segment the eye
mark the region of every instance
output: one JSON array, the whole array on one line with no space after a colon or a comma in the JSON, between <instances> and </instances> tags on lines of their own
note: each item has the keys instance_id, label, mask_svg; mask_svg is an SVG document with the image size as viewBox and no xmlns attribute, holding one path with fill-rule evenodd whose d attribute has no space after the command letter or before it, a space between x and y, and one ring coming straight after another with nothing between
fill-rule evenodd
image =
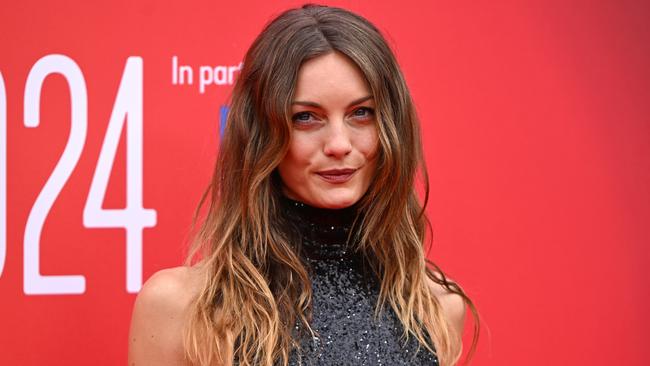
<instances>
[{"instance_id":1,"label":"eye","mask_svg":"<svg viewBox=\"0 0 650 366\"><path fill-rule=\"evenodd\" d=\"M364 120L372 118L374 114L374 109L373 109L369 107L361 107L353 111L353 117Z\"/></svg>"},{"instance_id":2,"label":"eye","mask_svg":"<svg viewBox=\"0 0 650 366\"><path fill-rule=\"evenodd\" d=\"M310 112L300 112L295 114L292 116L292 120L295 124L296 123L302 124L310 122L312 116Z\"/></svg>"}]
</instances>

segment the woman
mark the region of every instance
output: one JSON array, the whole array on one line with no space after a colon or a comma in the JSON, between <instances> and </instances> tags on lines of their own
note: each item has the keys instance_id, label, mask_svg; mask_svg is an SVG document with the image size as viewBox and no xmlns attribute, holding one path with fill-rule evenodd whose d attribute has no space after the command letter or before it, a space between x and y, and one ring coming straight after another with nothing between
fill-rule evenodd
<instances>
[{"instance_id":1,"label":"woman","mask_svg":"<svg viewBox=\"0 0 650 366\"><path fill-rule=\"evenodd\" d=\"M234 88L227 125L211 184L201 202L209 205L186 266L159 271L146 282L136 301L131 327L129 365L257 365L456 364L461 352L461 339L466 303L475 311L467 296L436 267L425 259L423 244L427 222L413 186L418 168L425 174L416 113L396 60L377 29L364 18L339 8L307 5L282 13L263 30L245 56L243 68Z\"/></svg>"}]
</instances>

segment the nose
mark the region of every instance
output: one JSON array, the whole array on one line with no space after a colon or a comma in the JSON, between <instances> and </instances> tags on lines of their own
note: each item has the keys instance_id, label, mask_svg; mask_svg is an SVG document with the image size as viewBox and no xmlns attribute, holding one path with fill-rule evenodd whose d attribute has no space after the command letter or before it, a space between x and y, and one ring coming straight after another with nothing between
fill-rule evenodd
<instances>
[{"instance_id":1,"label":"nose","mask_svg":"<svg viewBox=\"0 0 650 366\"><path fill-rule=\"evenodd\" d=\"M328 133L326 136L323 149L325 155L330 157L339 158L345 157L347 155L352 151L352 143L349 128L342 119L337 119L335 120L330 120L328 127Z\"/></svg>"}]
</instances>

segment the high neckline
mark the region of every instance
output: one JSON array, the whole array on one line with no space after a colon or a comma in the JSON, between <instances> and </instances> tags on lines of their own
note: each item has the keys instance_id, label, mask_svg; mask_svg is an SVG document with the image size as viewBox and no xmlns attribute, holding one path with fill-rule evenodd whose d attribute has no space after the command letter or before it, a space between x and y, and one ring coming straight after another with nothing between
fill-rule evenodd
<instances>
[{"instance_id":1,"label":"high neckline","mask_svg":"<svg viewBox=\"0 0 650 366\"><path fill-rule=\"evenodd\" d=\"M353 240L354 235L349 235L358 210L356 204L345 208L337 209L328 209L315 207L283 196L281 200L284 215L300 236L303 252L309 259L319 259L338 258L349 256L352 251L352 244L347 242L349 237Z\"/></svg>"},{"instance_id":2,"label":"high neckline","mask_svg":"<svg viewBox=\"0 0 650 366\"><path fill-rule=\"evenodd\" d=\"M344 208L336 209L319 208L319 207L312 206L300 201L294 200L285 196L282 196L283 205L293 213L300 215L302 219L307 221L313 224L325 227L328 226L351 226L357 213L357 205L355 204Z\"/></svg>"}]
</instances>

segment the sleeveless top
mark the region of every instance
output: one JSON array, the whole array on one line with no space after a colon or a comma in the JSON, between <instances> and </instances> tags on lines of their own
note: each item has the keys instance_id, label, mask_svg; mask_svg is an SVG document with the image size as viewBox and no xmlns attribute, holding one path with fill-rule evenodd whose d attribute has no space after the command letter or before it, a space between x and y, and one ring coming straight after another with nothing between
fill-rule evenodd
<instances>
[{"instance_id":1,"label":"sleeveless top","mask_svg":"<svg viewBox=\"0 0 650 366\"><path fill-rule=\"evenodd\" d=\"M377 320L374 315L379 293L380 282L360 253L356 252L346 243L356 212L356 206L335 210L317 208L283 197L282 204L284 218L295 230L299 252L310 273L312 289L312 317L310 325L317 335L313 337L306 329L299 341L301 348L293 350L290 355L289 366L330 365L438 365L437 357L419 344L416 338L411 334L405 344L403 336L403 327L390 305L386 304ZM296 323L296 332L301 329L302 323Z\"/></svg>"}]
</instances>

